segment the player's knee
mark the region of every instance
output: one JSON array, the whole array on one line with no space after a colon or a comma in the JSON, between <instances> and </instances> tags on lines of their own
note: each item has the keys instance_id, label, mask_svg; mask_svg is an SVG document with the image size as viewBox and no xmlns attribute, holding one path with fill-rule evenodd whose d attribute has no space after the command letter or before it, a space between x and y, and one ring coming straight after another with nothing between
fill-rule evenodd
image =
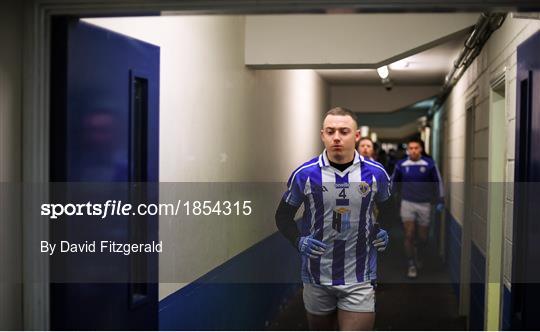
<instances>
[{"instance_id":1,"label":"player's knee","mask_svg":"<svg viewBox=\"0 0 540 332\"><path fill-rule=\"evenodd\" d=\"M414 240L415 231L414 228L405 228L405 232L404 230L405 235L405 239L409 241L410 240Z\"/></svg>"},{"instance_id":2,"label":"player's knee","mask_svg":"<svg viewBox=\"0 0 540 332\"><path fill-rule=\"evenodd\" d=\"M405 240L408 242L413 242L414 240L414 232L406 232L405 235Z\"/></svg>"},{"instance_id":3,"label":"player's knee","mask_svg":"<svg viewBox=\"0 0 540 332\"><path fill-rule=\"evenodd\" d=\"M428 241L428 232L424 231L420 231L419 233L418 231L418 242L425 243L429 242Z\"/></svg>"}]
</instances>

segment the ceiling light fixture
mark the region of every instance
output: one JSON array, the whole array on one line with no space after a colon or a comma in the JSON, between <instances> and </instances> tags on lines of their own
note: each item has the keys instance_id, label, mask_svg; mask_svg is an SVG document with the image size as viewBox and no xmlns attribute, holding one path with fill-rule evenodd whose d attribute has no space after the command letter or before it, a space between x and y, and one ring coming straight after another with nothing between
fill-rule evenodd
<instances>
[{"instance_id":1,"label":"ceiling light fixture","mask_svg":"<svg viewBox=\"0 0 540 332\"><path fill-rule=\"evenodd\" d=\"M381 78L381 82L384 86L387 91L393 90L392 89L393 85L390 79L389 74L389 69L387 65L377 68L377 72L380 78Z\"/></svg>"},{"instance_id":2,"label":"ceiling light fixture","mask_svg":"<svg viewBox=\"0 0 540 332\"><path fill-rule=\"evenodd\" d=\"M389 71L388 66L384 65L386 66L384 66L377 68L377 72L379 76L382 80L385 80L389 75Z\"/></svg>"}]
</instances>

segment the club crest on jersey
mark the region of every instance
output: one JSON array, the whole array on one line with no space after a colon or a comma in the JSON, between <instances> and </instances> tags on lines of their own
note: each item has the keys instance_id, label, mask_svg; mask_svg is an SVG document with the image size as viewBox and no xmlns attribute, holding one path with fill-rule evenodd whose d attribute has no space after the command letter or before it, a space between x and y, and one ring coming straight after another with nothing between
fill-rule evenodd
<instances>
[{"instance_id":1,"label":"club crest on jersey","mask_svg":"<svg viewBox=\"0 0 540 332\"><path fill-rule=\"evenodd\" d=\"M358 188L360 194L362 198L364 198L370 194L371 189L368 183L364 181L361 181Z\"/></svg>"},{"instance_id":2,"label":"club crest on jersey","mask_svg":"<svg viewBox=\"0 0 540 332\"><path fill-rule=\"evenodd\" d=\"M420 171L421 173L425 173L426 171L426 169L423 165L421 168L420 166Z\"/></svg>"}]
</instances>

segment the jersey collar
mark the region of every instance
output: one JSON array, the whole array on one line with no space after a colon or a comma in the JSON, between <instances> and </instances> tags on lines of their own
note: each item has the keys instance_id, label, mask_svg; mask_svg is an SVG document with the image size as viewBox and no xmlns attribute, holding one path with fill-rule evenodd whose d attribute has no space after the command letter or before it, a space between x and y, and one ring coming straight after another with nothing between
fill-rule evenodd
<instances>
[{"instance_id":1,"label":"jersey collar","mask_svg":"<svg viewBox=\"0 0 540 332\"><path fill-rule=\"evenodd\" d=\"M324 167L328 167L330 166L330 162L327 156L327 151L325 148L319 157L319 165L321 168ZM362 156L355 150L355 154L353 162L353 165L360 162L364 163L364 157Z\"/></svg>"}]
</instances>

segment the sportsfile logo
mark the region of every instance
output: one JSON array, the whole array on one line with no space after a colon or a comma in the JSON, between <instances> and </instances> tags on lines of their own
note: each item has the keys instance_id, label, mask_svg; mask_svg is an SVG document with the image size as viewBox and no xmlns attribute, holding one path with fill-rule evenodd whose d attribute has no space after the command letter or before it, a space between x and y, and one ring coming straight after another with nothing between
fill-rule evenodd
<instances>
[{"instance_id":1,"label":"sportsfile logo","mask_svg":"<svg viewBox=\"0 0 540 332\"><path fill-rule=\"evenodd\" d=\"M227 216L231 215L242 216L248 216L252 214L253 210L250 201L186 201L178 200L175 204L171 203L147 204L142 203L135 206L129 203L124 203L120 200L108 200L104 203L94 203L90 202L84 203L52 204L47 203L41 205L41 215L49 217L52 220L56 220L60 217L65 216L96 216L102 219L114 216L154 216L158 215L163 216L176 216L180 215L191 216L208 216L212 215L221 216Z\"/></svg>"},{"instance_id":2,"label":"sportsfile logo","mask_svg":"<svg viewBox=\"0 0 540 332\"><path fill-rule=\"evenodd\" d=\"M126 203L122 203L122 201L108 200L104 203L93 203L89 202L85 203L51 204L41 204L41 215L50 217L48 219L57 219L62 216L99 216L104 219L110 216L124 216L135 215L138 213L132 212L133 204ZM166 215L170 214L178 213L180 200L176 207L172 204L140 204L137 209L139 215L153 215L162 214Z\"/></svg>"}]
</instances>

